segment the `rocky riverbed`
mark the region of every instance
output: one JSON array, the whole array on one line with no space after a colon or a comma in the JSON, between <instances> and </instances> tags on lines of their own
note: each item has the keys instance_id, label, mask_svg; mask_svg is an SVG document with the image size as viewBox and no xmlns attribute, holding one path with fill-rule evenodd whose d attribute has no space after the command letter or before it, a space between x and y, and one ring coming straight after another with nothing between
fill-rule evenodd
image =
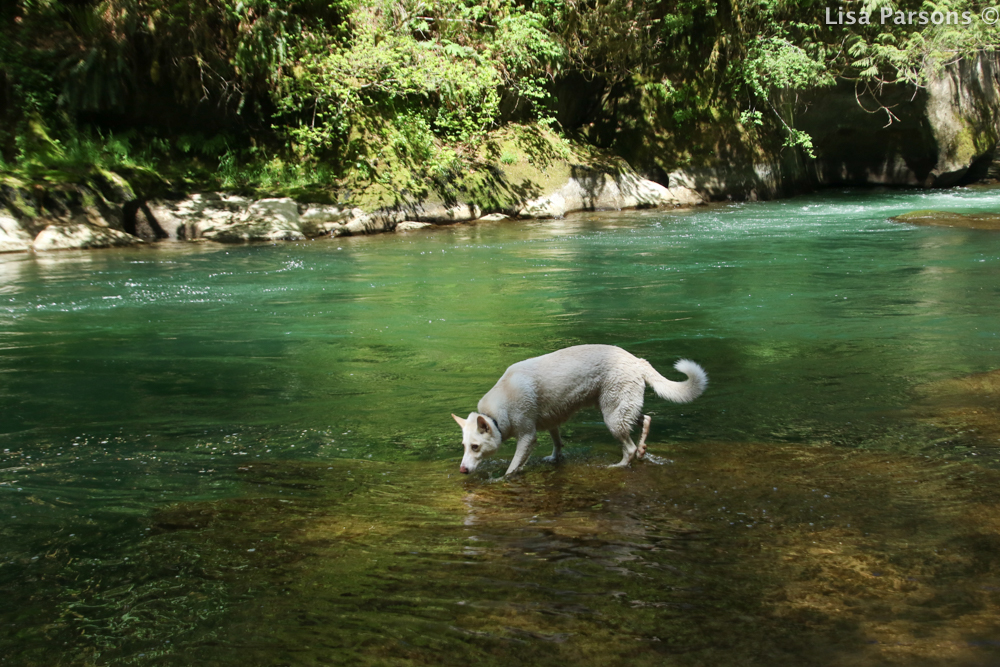
<instances>
[{"instance_id":1,"label":"rocky riverbed","mask_svg":"<svg viewBox=\"0 0 1000 667\"><path fill-rule=\"evenodd\" d=\"M907 213L891 218L895 222L929 226L954 227L972 229L1000 230L1000 213L964 213L930 210L921 210Z\"/></svg>"}]
</instances>

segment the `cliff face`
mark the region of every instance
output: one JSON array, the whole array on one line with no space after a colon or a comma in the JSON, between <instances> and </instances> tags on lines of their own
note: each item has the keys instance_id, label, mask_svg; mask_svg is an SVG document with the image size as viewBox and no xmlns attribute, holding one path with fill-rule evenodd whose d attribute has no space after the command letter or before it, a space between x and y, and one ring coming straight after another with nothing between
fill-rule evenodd
<instances>
[{"instance_id":1,"label":"cliff face","mask_svg":"<svg viewBox=\"0 0 1000 667\"><path fill-rule=\"evenodd\" d=\"M876 98L852 81L840 80L835 87L815 90L804 97L804 109L791 118L795 127L812 135L816 158L809 158L797 149L769 147L755 152L751 147L729 144L714 157L696 166L683 166L669 172L669 185L690 187L709 200L743 200L770 199L820 187L867 186L891 186L941 188L970 183L989 178L1000 179L1000 54L986 54L950 65L930 78L925 88L890 84L883 87ZM731 155L746 156L735 163ZM643 171L641 160L635 166Z\"/></svg>"},{"instance_id":2,"label":"cliff face","mask_svg":"<svg viewBox=\"0 0 1000 667\"><path fill-rule=\"evenodd\" d=\"M884 86L877 99L856 87L854 82L842 81L834 88L816 92L810 97L807 110L796 119L797 126L812 135L818 157L811 166L815 183L820 186L854 186L877 185L932 187L947 187L985 178L1000 135L1000 55L983 55L951 65L932 77L924 89L898 85Z\"/></svg>"}]
</instances>

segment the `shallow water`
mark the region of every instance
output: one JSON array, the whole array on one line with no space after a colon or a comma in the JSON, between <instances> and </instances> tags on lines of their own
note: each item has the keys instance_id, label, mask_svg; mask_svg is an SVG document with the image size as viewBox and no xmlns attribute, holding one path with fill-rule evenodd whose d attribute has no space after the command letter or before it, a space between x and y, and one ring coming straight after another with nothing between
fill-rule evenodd
<instances>
[{"instance_id":1,"label":"shallow water","mask_svg":"<svg viewBox=\"0 0 1000 667\"><path fill-rule=\"evenodd\" d=\"M999 431L995 371L1000 367L1000 236L992 232L899 225L886 218L909 210L934 208L963 212L1000 210L1000 190L963 189L928 193L833 192L787 200L686 211L580 215L562 221L499 223L397 235L260 246L164 245L139 249L0 256L0 537L0 662L11 664L460 664L547 664L572 660L587 664L991 664L1000 659ZM626 471L603 468L621 456L596 412L582 412L563 430L569 459L557 469L540 462L547 437L521 479L489 482L507 465L500 459L472 479L458 474L458 431L448 414L469 412L510 362L585 341L618 344L666 371L682 355L702 363L712 379L708 393L690 406L669 405L648 394L651 461Z\"/></svg>"}]
</instances>

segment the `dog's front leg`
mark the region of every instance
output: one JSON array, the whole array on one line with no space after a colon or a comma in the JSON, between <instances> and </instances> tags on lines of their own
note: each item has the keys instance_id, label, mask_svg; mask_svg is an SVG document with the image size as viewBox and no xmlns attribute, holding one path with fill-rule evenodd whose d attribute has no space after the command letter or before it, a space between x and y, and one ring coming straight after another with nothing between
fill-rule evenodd
<instances>
[{"instance_id":1,"label":"dog's front leg","mask_svg":"<svg viewBox=\"0 0 1000 667\"><path fill-rule=\"evenodd\" d=\"M510 476L520 468L527 460L531 452L537 443L536 432L533 431L522 435L518 438L516 450L512 461L505 474L506 476Z\"/></svg>"}]
</instances>

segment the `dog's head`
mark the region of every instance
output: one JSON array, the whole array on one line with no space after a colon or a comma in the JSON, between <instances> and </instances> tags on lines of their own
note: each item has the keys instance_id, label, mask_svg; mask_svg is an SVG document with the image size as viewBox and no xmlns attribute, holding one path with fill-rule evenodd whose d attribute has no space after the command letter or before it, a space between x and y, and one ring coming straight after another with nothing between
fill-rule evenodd
<instances>
[{"instance_id":1,"label":"dog's head","mask_svg":"<svg viewBox=\"0 0 1000 667\"><path fill-rule=\"evenodd\" d=\"M460 468L461 473L471 473L475 471L483 457L488 457L497 451L501 443L501 437L493 421L484 416L472 411L467 419L463 419L454 414L451 415L462 429L463 437L464 454Z\"/></svg>"}]
</instances>

